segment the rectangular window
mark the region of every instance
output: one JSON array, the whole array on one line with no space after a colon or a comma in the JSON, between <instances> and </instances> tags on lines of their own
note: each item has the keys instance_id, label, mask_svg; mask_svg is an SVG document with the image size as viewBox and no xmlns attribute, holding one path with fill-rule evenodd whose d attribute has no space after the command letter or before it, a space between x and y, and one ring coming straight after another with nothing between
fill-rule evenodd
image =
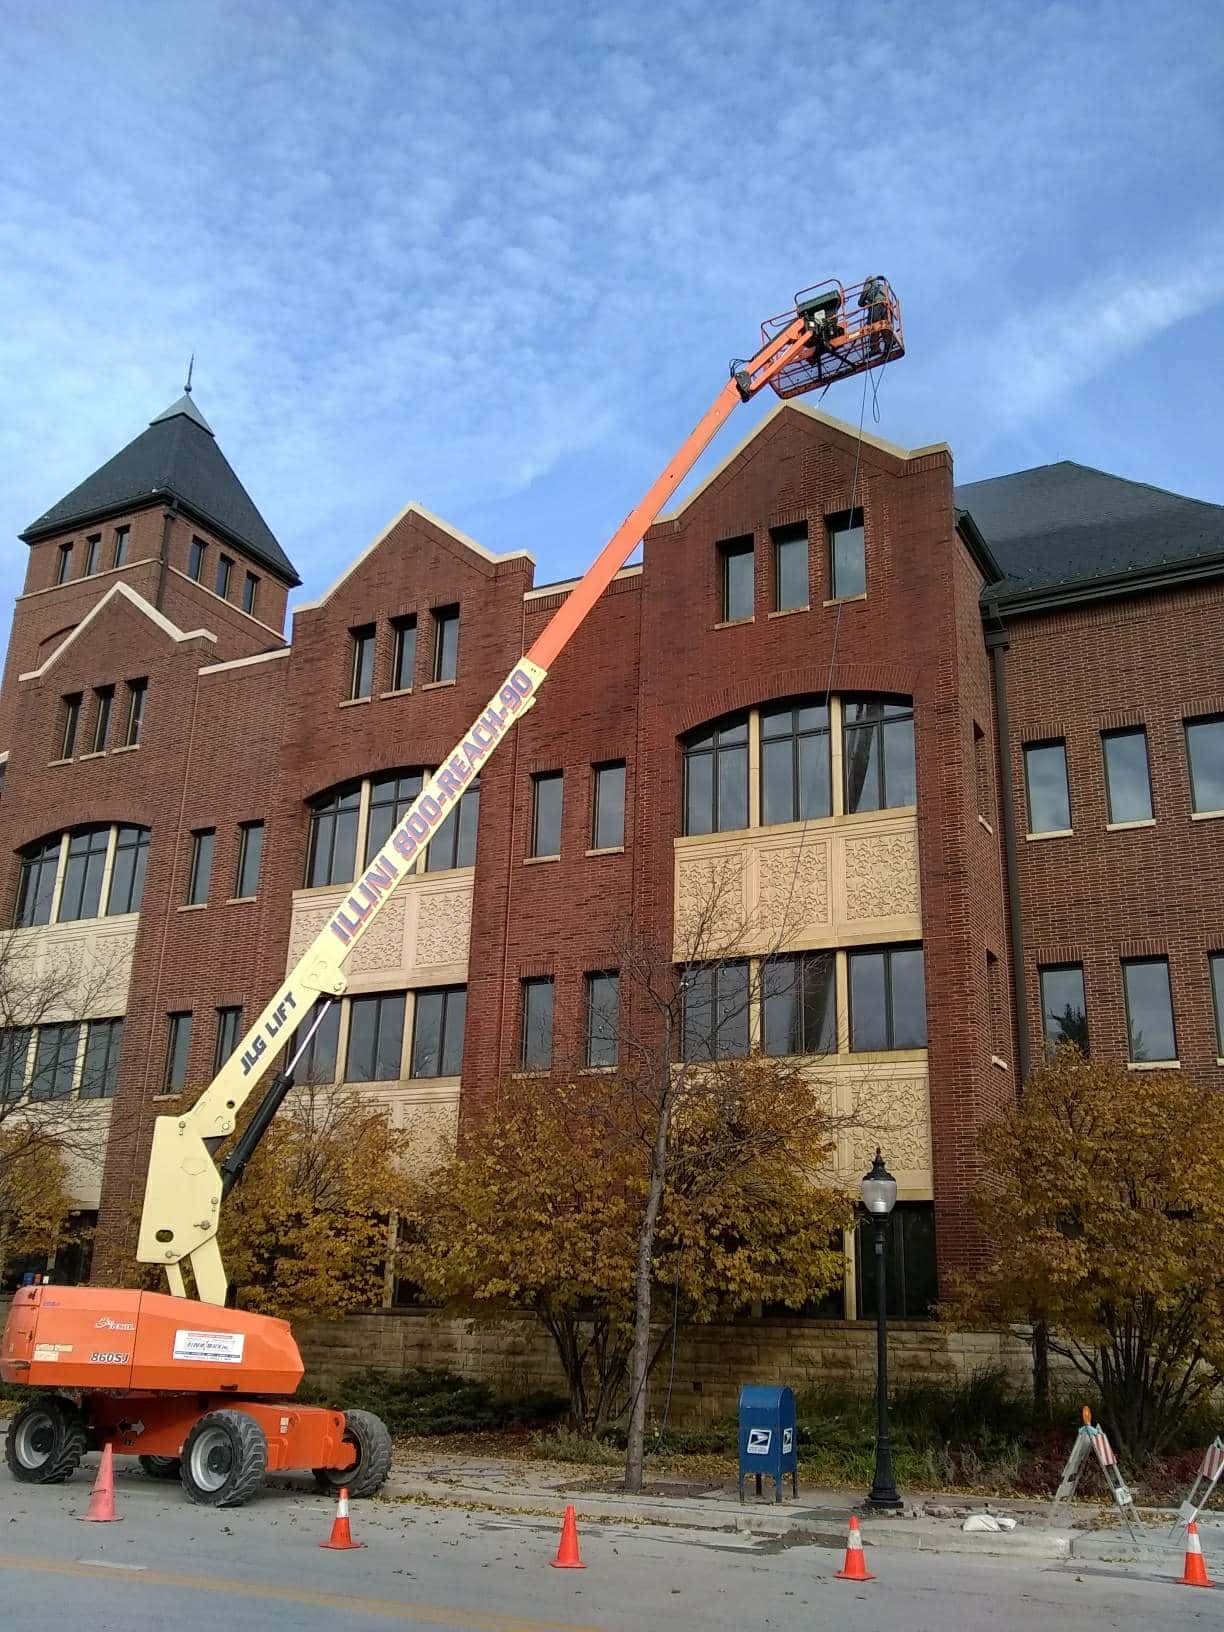
<instances>
[{"instance_id":1,"label":"rectangular window","mask_svg":"<svg viewBox=\"0 0 1224 1632\"><path fill-rule=\"evenodd\" d=\"M70 694L62 698L62 719L59 758L67 760L74 756L76 749L82 701L82 694Z\"/></svg>"},{"instance_id":2,"label":"rectangular window","mask_svg":"<svg viewBox=\"0 0 1224 1632\"><path fill-rule=\"evenodd\" d=\"M150 838L149 829L133 826L119 826L117 833L116 846L106 913L110 916L140 911L146 874Z\"/></svg>"},{"instance_id":3,"label":"rectangular window","mask_svg":"<svg viewBox=\"0 0 1224 1632\"><path fill-rule=\"evenodd\" d=\"M351 1083L396 1081L400 1079L405 1008L405 994L399 993L354 997L349 1004L349 1028L344 1080Z\"/></svg>"},{"instance_id":4,"label":"rectangular window","mask_svg":"<svg viewBox=\"0 0 1224 1632\"><path fill-rule=\"evenodd\" d=\"M125 733L125 746L136 746L140 741L147 688L147 679L138 679L128 682L129 697L128 714Z\"/></svg>"},{"instance_id":5,"label":"rectangular window","mask_svg":"<svg viewBox=\"0 0 1224 1632\"><path fill-rule=\"evenodd\" d=\"M894 703L873 699L843 701L845 808L848 814L916 805L916 776L913 709L910 703Z\"/></svg>"},{"instance_id":6,"label":"rectangular window","mask_svg":"<svg viewBox=\"0 0 1224 1632\"><path fill-rule=\"evenodd\" d=\"M1185 721L1185 727L1191 786L1192 806L1194 813L1224 812L1224 716Z\"/></svg>"},{"instance_id":7,"label":"rectangular window","mask_svg":"<svg viewBox=\"0 0 1224 1632\"><path fill-rule=\"evenodd\" d=\"M551 1069L553 1052L554 983L552 976L522 980L521 985L521 1023L519 1057L520 1068L526 1071L546 1071Z\"/></svg>"},{"instance_id":8,"label":"rectangular window","mask_svg":"<svg viewBox=\"0 0 1224 1632\"><path fill-rule=\"evenodd\" d=\"M372 694L375 648L375 625L367 625L350 630L351 647L350 699L368 698Z\"/></svg>"},{"instance_id":9,"label":"rectangular window","mask_svg":"<svg viewBox=\"0 0 1224 1632\"><path fill-rule=\"evenodd\" d=\"M682 1052L685 1060L694 1061L747 1056L749 1049L749 964L738 960L703 967L693 966L683 971L681 990L682 1016Z\"/></svg>"},{"instance_id":10,"label":"rectangular window","mask_svg":"<svg viewBox=\"0 0 1224 1632\"><path fill-rule=\"evenodd\" d=\"M898 1202L885 1227L886 1302L888 1317L902 1319L931 1319L938 1294L934 1210L932 1202ZM878 1277L874 1226L866 1222L856 1231L857 1311L859 1319L874 1320L877 1307Z\"/></svg>"},{"instance_id":11,"label":"rectangular window","mask_svg":"<svg viewBox=\"0 0 1224 1632\"><path fill-rule=\"evenodd\" d=\"M771 531L774 557L774 605L776 610L804 609L810 604L808 534L806 522Z\"/></svg>"},{"instance_id":12,"label":"rectangular window","mask_svg":"<svg viewBox=\"0 0 1224 1632\"><path fill-rule=\"evenodd\" d=\"M1122 965L1127 1016L1129 1060L1136 1063L1173 1061L1177 1059L1177 1050L1168 961L1166 957L1123 960Z\"/></svg>"},{"instance_id":13,"label":"rectangular window","mask_svg":"<svg viewBox=\"0 0 1224 1632\"><path fill-rule=\"evenodd\" d=\"M980 726L974 721L973 726L973 739L975 786L977 813L993 826L993 804L988 752L985 734Z\"/></svg>"},{"instance_id":14,"label":"rectangular window","mask_svg":"<svg viewBox=\"0 0 1224 1632\"><path fill-rule=\"evenodd\" d=\"M0 1104L17 1102L25 1093L30 1046L34 1028L27 1026L0 1029Z\"/></svg>"},{"instance_id":15,"label":"rectangular window","mask_svg":"<svg viewBox=\"0 0 1224 1632\"><path fill-rule=\"evenodd\" d=\"M531 855L535 857L551 857L560 855L564 777L562 772L536 774L532 777L533 803Z\"/></svg>"},{"instance_id":16,"label":"rectangular window","mask_svg":"<svg viewBox=\"0 0 1224 1632\"><path fill-rule=\"evenodd\" d=\"M597 850L621 848L624 844L625 810L625 762L612 762L593 767L592 848Z\"/></svg>"},{"instance_id":17,"label":"rectangular window","mask_svg":"<svg viewBox=\"0 0 1224 1632\"><path fill-rule=\"evenodd\" d=\"M127 560L130 536L130 528L125 525L115 528L112 566L116 568L123 566Z\"/></svg>"},{"instance_id":18,"label":"rectangular window","mask_svg":"<svg viewBox=\"0 0 1224 1632\"><path fill-rule=\"evenodd\" d=\"M112 1098L117 1090L119 1059L124 1023L122 1017L88 1022L86 1029L86 1040L82 1075L79 1093L81 1098Z\"/></svg>"},{"instance_id":19,"label":"rectangular window","mask_svg":"<svg viewBox=\"0 0 1224 1632\"><path fill-rule=\"evenodd\" d=\"M192 1031L192 1012L176 1012L168 1015L168 1037L164 1092L176 1093L182 1090L186 1083Z\"/></svg>"},{"instance_id":20,"label":"rectangular window","mask_svg":"<svg viewBox=\"0 0 1224 1632\"><path fill-rule=\"evenodd\" d=\"M114 687L96 688L94 695L96 708L95 725L93 741L93 752L98 753L106 750L114 697Z\"/></svg>"},{"instance_id":21,"label":"rectangular window","mask_svg":"<svg viewBox=\"0 0 1224 1632\"><path fill-rule=\"evenodd\" d=\"M243 1007L219 1007L216 1012L216 1030L213 1063L213 1073L217 1074L231 1057L242 1035Z\"/></svg>"},{"instance_id":22,"label":"rectangular window","mask_svg":"<svg viewBox=\"0 0 1224 1632\"><path fill-rule=\"evenodd\" d=\"M761 709L761 823L768 825L831 816L831 770L828 707L814 704L795 706L787 704Z\"/></svg>"},{"instance_id":23,"label":"rectangular window","mask_svg":"<svg viewBox=\"0 0 1224 1632\"><path fill-rule=\"evenodd\" d=\"M72 542L60 545L57 560L55 584L61 585L68 581L71 568L72 550Z\"/></svg>"},{"instance_id":24,"label":"rectangular window","mask_svg":"<svg viewBox=\"0 0 1224 1632\"><path fill-rule=\"evenodd\" d=\"M467 991L465 986L421 990L416 993L415 1004L411 1072L413 1078L457 1077L461 1072Z\"/></svg>"},{"instance_id":25,"label":"rectangular window","mask_svg":"<svg viewBox=\"0 0 1224 1632\"><path fill-rule=\"evenodd\" d=\"M354 878L358 819L361 799L361 785L355 782L336 790L313 803L311 815L306 881L307 888L349 882Z\"/></svg>"},{"instance_id":26,"label":"rectangular window","mask_svg":"<svg viewBox=\"0 0 1224 1632\"><path fill-rule=\"evenodd\" d=\"M71 1096L81 1027L76 1023L38 1026L33 1075L29 1085L30 1100L62 1099Z\"/></svg>"},{"instance_id":27,"label":"rectangular window","mask_svg":"<svg viewBox=\"0 0 1224 1632\"><path fill-rule=\"evenodd\" d=\"M1153 810L1146 733L1143 726L1102 733L1109 823L1115 824L1144 821L1152 818Z\"/></svg>"},{"instance_id":28,"label":"rectangular window","mask_svg":"<svg viewBox=\"0 0 1224 1632\"><path fill-rule=\"evenodd\" d=\"M293 1069L294 1081L304 1084L328 1084L335 1083L339 1056L339 1040L341 1013L340 1000L329 1001L321 997L313 1005L308 1018L298 1030L289 1046L287 1063L293 1060L304 1036L308 1033L320 1010L326 1006L326 1011Z\"/></svg>"},{"instance_id":29,"label":"rectangular window","mask_svg":"<svg viewBox=\"0 0 1224 1632\"><path fill-rule=\"evenodd\" d=\"M586 975L586 1065L593 1068L612 1067L618 1063L619 1049L619 974L614 971Z\"/></svg>"},{"instance_id":30,"label":"rectangular window","mask_svg":"<svg viewBox=\"0 0 1224 1632\"><path fill-rule=\"evenodd\" d=\"M191 540L189 551L189 577L198 582L202 581L207 546L204 541L194 535Z\"/></svg>"},{"instance_id":31,"label":"rectangular window","mask_svg":"<svg viewBox=\"0 0 1224 1632\"><path fill-rule=\"evenodd\" d=\"M849 953L850 1047L853 1052L881 1051L927 1047L927 1029L923 957L922 946L898 946L869 951L857 951Z\"/></svg>"},{"instance_id":32,"label":"rectangular window","mask_svg":"<svg viewBox=\"0 0 1224 1632\"><path fill-rule=\"evenodd\" d=\"M206 904L208 897L216 830L209 829L192 832L192 851L186 905Z\"/></svg>"},{"instance_id":33,"label":"rectangular window","mask_svg":"<svg viewBox=\"0 0 1224 1632\"><path fill-rule=\"evenodd\" d=\"M422 772L397 773L376 777L371 779L364 865L368 866L370 862L387 841L420 792L423 781Z\"/></svg>"},{"instance_id":34,"label":"rectangular window","mask_svg":"<svg viewBox=\"0 0 1224 1632\"><path fill-rule=\"evenodd\" d=\"M1217 1048L1217 1056L1224 1057L1224 953L1211 954L1209 960L1212 988Z\"/></svg>"},{"instance_id":35,"label":"rectangular window","mask_svg":"<svg viewBox=\"0 0 1224 1632\"><path fill-rule=\"evenodd\" d=\"M253 615L255 611L259 580L257 576L247 572L244 579L242 607L247 614Z\"/></svg>"},{"instance_id":36,"label":"rectangular window","mask_svg":"<svg viewBox=\"0 0 1224 1632\"><path fill-rule=\"evenodd\" d=\"M721 621L726 623L751 619L754 615L754 539L750 536L719 543L718 547L721 569Z\"/></svg>"},{"instance_id":37,"label":"rectangular window","mask_svg":"<svg viewBox=\"0 0 1224 1632\"><path fill-rule=\"evenodd\" d=\"M1083 970L1081 964L1042 967L1039 971L1043 1029L1048 1051L1053 1052L1060 1044L1069 1043L1075 1045L1086 1055L1089 1051Z\"/></svg>"},{"instance_id":38,"label":"rectangular window","mask_svg":"<svg viewBox=\"0 0 1224 1632\"><path fill-rule=\"evenodd\" d=\"M1062 739L1043 743L1025 744L1024 755L1029 833L1062 832L1071 830L1071 818L1065 744Z\"/></svg>"},{"instance_id":39,"label":"rectangular window","mask_svg":"<svg viewBox=\"0 0 1224 1632\"><path fill-rule=\"evenodd\" d=\"M392 690L408 690L412 688L415 668L417 624L415 617L406 617L393 620L394 640Z\"/></svg>"},{"instance_id":40,"label":"rectangular window","mask_svg":"<svg viewBox=\"0 0 1224 1632\"><path fill-rule=\"evenodd\" d=\"M479 781L477 777L463 794L457 807L452 808L439 826L428 846L426 864L428 872L475 866L479 817L480 797Z\"/></svg>"},{"instance_id":41,"label":"rectangular window","mask_svg":"<svg viewBox=\"0 0 1224 1632\"><path fill-rule=\"evenodd\" d=\"M61 837L57 836L27 850L22 857L15 921L16 927L29 927L49 923L62 844Z\"/></svg>"},{"instance_id":42,"label":"rectangular window","mask_svg":"<svg viewBox=\"0 0 1224 1632\"><path fill-rule=\"evenodd\" d=\"M450 681L456 678L459 640L459 606L451 606L433 610L435 636L433 670L434 682Z\"/></svg>"},{"instance_id":43,"label":"rectangular window","mask_svg":"<svg viewBox=\"0 0 1224 1632\"><path fill-rule=\"evenodd\" d=\"M215 581L215 593L222 598L228 598L231 576L234 563L232 559L223 554L219 556Z\"/></svg>"},{"instance_id":44,"label":"rectangular window","mask_svg":"<svg viewBox=\"0 0 1224 1632\"><path fill-rule=\"evenodd\" d=\"M101 889L110 834L110 828L96 828L71 835L68 845L66 865L57 919L61 922L96 918L100 912Z\"/></svg>"},{"instance_id":45,"label":"rectangular window","mask_svg":"<svg viewBox=\"0 0 1224 1632\"><path fill-rule=\"evenodd\" d=\"M237 898L248 898L257 895L264 833L264 822L242 823L239 828L239 848L235 892Z\"/></svg>"},{"instance_id":46,"label":"rectangular window","mask_svg":"<svg viewBox=\"0 0 1224 1632\"><path fill-rule=\"evenodd\" d=\"M992 1059L1004 1059L1010 1052L1007 1033L1006 1017L1003 999L1001 972L997 955L988 949L985 954L987 1007L989 1036Z\"/></svg>"},{"instance_id":47,"label":"rectangular window","mask_svg":"<svg viewBox=\"0 0 1224 1632\"><path fill-rule=\"evenodd\" d=\"M762 972L764 1051L769 1057L836 1053L835 955L829 951L767 959Z\"/></svg>"},{"instance_id":48,"label":"rectangular window","mask_svg":"<svg viewBox=\"0 0 1224 1632\"><path fill-rule=\"evenodd\" d=\"M88 536L85 542L85 552L82 576L91 576L97 573L101 542L101 534Z\"/></svg>"},{"instance_id":49,"label":"rectangular window","mask_svg":"<svg viewBox=\"0 0 1224 1632\"><path fill-rule=\"evenodd\" d=\"M740 716L690 736L685 744L684 759L685 835L742 829L748 826L748 728L746 717Z\"/></svg>"},{"instance_id":50,"label":"rectangular window","mask_svg":"<svg viewBox=\"0 0 1224 1632\"><path fill-rule=\"evenodd\" d=\"M864 594L866 589L865 542L862 510L857 510L826 518L826 525L829 541L832 599L843 599Z\"/></svg>"}]
</instances>

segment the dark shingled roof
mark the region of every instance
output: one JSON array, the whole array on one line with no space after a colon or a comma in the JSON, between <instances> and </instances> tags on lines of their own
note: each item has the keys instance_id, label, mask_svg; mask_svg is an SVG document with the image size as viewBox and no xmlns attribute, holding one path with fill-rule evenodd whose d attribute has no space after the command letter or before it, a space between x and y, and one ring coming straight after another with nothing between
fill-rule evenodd
<instances>
[{"instance_id":1,"label":"dark shingled roof","mask_svg":"<svg viewBox=\"0 0 1224 1632\"><path fill-rule=\"evenodd\" d=\"M185 395L150 423L145 431L36 520L20 536L28 543L46 535L168 495L178 499L186 509L227 535L293 588L301 582L294 568L218 446L211 428L189 395Z\"/></svg>"},{"instance_id":2,"label":"dark shingled roof","mask_svg":"<svg viewBox=\"0 0 1224 1632\"><path fill-rule=\"evenodd\" d=\"M1187 568L1224 557L1224 506L1194 499L1068 461L957 487L955 504L970 515L1005 575L1000 584L984 592L984 598L1006 600L1043 592L1051 594L1096 582Z\"/></svg>"}]
</instances>

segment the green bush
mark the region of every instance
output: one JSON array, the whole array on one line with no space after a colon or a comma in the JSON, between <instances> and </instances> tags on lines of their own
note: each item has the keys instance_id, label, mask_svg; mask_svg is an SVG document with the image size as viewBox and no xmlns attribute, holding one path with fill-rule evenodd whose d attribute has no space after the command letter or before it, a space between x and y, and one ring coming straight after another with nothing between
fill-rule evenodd
<instances>
[{"instance_id":1,"label":"green bush","mask_svg":"<svg viewBox=\"0 0 1224 1632\"><path fill-rule=\"evenodd\" d=\"M370 1369L352 1375L336 1386L302 1385L298 1397L309 1403L324 1404L336 1409L362 1409L380 1416L395 1437L453 1434L495 1430L537 1428L557 1422L569 1408L563 1397L539 1390L518 1396L497 1392L489 1384L441 1371L410 1370L399 1374Z\"/></svg>"}]
</instances>

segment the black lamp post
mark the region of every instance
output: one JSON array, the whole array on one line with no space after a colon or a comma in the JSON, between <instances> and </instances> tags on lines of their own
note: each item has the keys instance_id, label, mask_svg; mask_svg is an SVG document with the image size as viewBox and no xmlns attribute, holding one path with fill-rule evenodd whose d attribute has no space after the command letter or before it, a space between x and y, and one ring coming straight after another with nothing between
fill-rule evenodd
<instances>
[{"instance_id":1,"label":"black lamp post","mask_svg":"<svg viewBox=\"0 0 1224 1632\"><path fill-rule=\"evenodd\" d=\"M861 1180L861 1194L863 1205L873 1225L877 1291L877 1437L873 1483L867 1499L871 1509L900 1510L904 1504L896 1488L893 1471L888 1419L886 1247L887 1222L896 1202L897 1183L884 1164L878 1146L872 1168Z\"/></svg>"}]
</instances>

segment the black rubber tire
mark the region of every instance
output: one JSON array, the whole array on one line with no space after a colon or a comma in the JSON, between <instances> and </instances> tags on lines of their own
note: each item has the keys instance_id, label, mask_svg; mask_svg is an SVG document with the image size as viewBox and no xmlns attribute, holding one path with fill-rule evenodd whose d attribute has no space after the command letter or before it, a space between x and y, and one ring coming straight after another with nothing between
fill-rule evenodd
<instances>
[{"instance_id":1,"label":"black rubber tire","mask_svg":"<svg viewBox=\"0 0 1224 1632\"><path fill-rule=\"evenodd\" d=\"M152 1478L162 1480L180 1480L181 1458L169 1456L140 1455L138 1460L146 1475Z\"/></svg>"},{"instance_id":2,"label":"black rubber tire","mask_svg":"<svg viewBox=\"0 0 1224 1632\"><path fill-rule=\"evenodd\" d=\"M21 1482L35 1484L54 1484L66 1482L76 1471L86 1450L87 1433L84 1415L72 1401L52 1395L39 1397L23 1406L11 1420L5 1443L5 1459L13 1476Z\"/></svg>"},{"instance_id":3,"label":"black rubber tire","mask_svg":"<svg viewBox=\"0 0 1224 1632\"><path fill-rule=\"evenodd\" d=\"M223 1409L206 1413L196 1421L184 1442L180 1472L182 1486L189 1499L198 1504L219 1507L243 1505L263 1482L267 1464L267 1442L263 1430L253 1417L239 1410Z\"/></svg>"},{"instance_id":4,"label":"black rubber tire","mask_svg":"<svg viewBox=\"0 0 1224 1632\"><path fill-rule=\"evenodd\" d=\"M345 1440L357 1449L357 1463L343 1470L320 1468L313 1470L317 1485L324 1493L335 1494L345 1487L352 1498L368 1497L378 1493L386 1479L392 1462L392 1441L387 1427L375 1414L354 1410L345 1412Z\"/></svg>"}]
</instances>

